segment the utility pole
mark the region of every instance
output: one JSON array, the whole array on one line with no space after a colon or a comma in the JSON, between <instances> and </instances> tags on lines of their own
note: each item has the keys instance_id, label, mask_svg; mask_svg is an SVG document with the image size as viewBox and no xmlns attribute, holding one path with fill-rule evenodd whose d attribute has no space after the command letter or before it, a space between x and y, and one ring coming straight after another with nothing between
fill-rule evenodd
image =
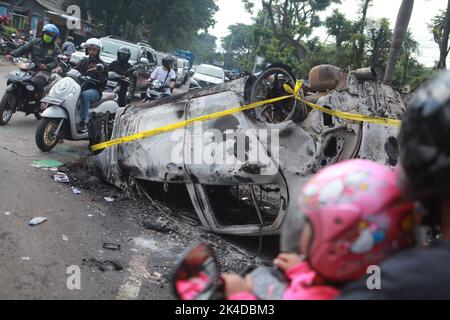
<instances>
[{"instance_id":1,"label":"utility pole","mask_svg":"<svg viewBox=\"0 0 450 320\"><path fill-rule=\"evenodd\" d=\"M253 69L252 74L255 74L256 72L257 67L259 58L257 54L255 56L255 60ZM258 45L255 50L256 53L261 44L263 40L263 36L261 35L259 40ZM266 27L267 22L268 18L268 14L267 12L264 20L263 29L267 28Z\"/></svg>"},{"instance_id":2,"label":"utility pole","mask_svg":"<svg viewBox=\"0 0 450 320\"><path fill-rule=\"evenodd\" d=\"M230 69L231 60L232 56L232 51L234 39L234 35L232 32L231 37L230 45L229 47L226 61L224 66L226 69Z\"/></svg>"}]
</instances>

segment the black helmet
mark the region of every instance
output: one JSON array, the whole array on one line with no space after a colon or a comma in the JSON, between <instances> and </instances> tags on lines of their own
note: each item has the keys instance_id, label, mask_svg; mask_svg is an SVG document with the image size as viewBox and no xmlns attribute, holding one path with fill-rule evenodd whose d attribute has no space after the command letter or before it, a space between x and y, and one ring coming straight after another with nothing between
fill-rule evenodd
<instances>
[{"instance_id":1,"label":"black helmet","mask_svg":"<svg viewBox=\"0 0 450 320\"><path fill-rule=\"evenodd\" d=\"M117 57L119 62L123 63L127 63L129 60L131 56L131 51L128 47L124 46L120 47L117 53Z\"/></svg>"},{"instance_id":2,"label":"black helmet","mask_svg":"<svg viewBox=\"0 0 450 320\"><path fill-rule=\"evenodd\" d=\"M422 87L414 96L404 116L403 123L399 139L401 146L401 159L404 170L414 193L419 193L422 197L435 196L450 192L450 145L449 141L450 133L450 72L442 72L434 79Z\"/></svg>"},{"instance_id":3,"label":"black helmet","mask_svg":"<svg viewBox=\"0 0 450 320\"><path fill-rule=\"evenodd\" d=\"M173 56L169 55L168 55L164 57L162 61L162 65L166 68L169 69L173 68L173 65L175 61L175 58Z\"/></svg>"}]
</instances>

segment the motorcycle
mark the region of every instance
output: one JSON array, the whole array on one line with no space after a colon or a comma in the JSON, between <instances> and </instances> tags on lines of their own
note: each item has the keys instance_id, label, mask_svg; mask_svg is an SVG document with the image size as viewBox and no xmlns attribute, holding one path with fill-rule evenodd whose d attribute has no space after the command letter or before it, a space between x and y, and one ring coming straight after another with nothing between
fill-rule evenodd
<instances>
[{"instance_id":1,"label":"motorcycle","mask_svg":"<svg viewBox=\"0 0 450 320\"><path fill-rule=\"evenodd\" d=\"M161 98L169 96L170 95L165 94L165 89L169 88L169 85L165 84L158 80L153 80L151 84L147 90L145 94L144 92L142 95L143 102L146 102L160 99Z\"/></svg>"},{"instance_id":2,"label":"motorcycle","mask_svg":"<svg viewBox=\"0 0 450 320\"><path fill-rule=\"evenodd\" d=\"M18 47L16 43L10 39L4 38L0 38L0 54L4 55L8 54L12 51L16 50Z\"/></svg>"},{"instance_id":3,"label":"motorcycle","mask_svg":"<svg viewBox=\"0 0 450 320\"><path fill-rule=\"evenodd\" d=\"M17 65L19 69L15 70L8 74L7 79L7 86L6 91L0 102L0 126L6 125L10 120L15 112L23 112L27 115L34 114L36 119L40 120L43 109L40 104L40 97L36 94L32 79L35 74L38 73L37 67L39 63L47 63L55 61L55 58L49 56L37 63L33 63L26 59L14 58L13 62ZM44 94L50 91L50 88L59 80L61 76L53 72L50 77L47 85L44 89Z\"/></svg>"},{"instance_id":4,"label":"motorcycle","mask_svg":"<svg viewBox=\"0 0 450 320\"><path fill-rule=\"evenodd\" d=\"M127 95L126 93L127 104L131 103L132 97L132 87L134 83L132 79L126 76L136 70L137 68L135 65L128 70L126 71L124 76L119 75L115 72L111 72L111 70L108 74L108 79L106 87L107 87L105 91L113 93L117 95L118 95L121 89L121 86L126 85L127 85Z\"/></svg>"},{"instance_id":5,"label":"motorcycle","mask_svg":"<svg viewBox=\"0 0 450 320\"><path fill-rule=\"evenodd\" d=\"M213 249L210 245L201 243L188 248L181 257L178 263L172 278L172 288L176 297L180 300L225 300L225 284L219 273L218 261L216 257ZM282 271L276 268L262 267L250 267L240 274L243 276L251 275L253 282L253 295L261 300L282 300L285 292L288 287L288 281Z\"/></svg>"},{"instance_id":6,"label":"motorcycle","mask_svg":"<svg viewBox=\"0 0 450 320\"><path fill-rule=\"evenodd\" d=\"M100 100L91 104L90 114L88 128L95 128L98 118L102 119L103 126L98 130L93 130L89 129L89 133L79 133L77 128L81 120L80 97L83 90L89 83L99 84L99 81L94 79L89 75L83 76L79 71L72 69L67 74L67 76L58 81L52 88L47 96L40 101L49 105L42 115L42 119L37 128L35 136L35 141L38 148L45 152L49 152L57 145L59 138L65 139L70 141L89 140L90 146L110 139L115 116L119 108L117 103L115 94L104 92ZM103 65L99 64L96 70L103 70Z\"/></svg>"}]
</instances>

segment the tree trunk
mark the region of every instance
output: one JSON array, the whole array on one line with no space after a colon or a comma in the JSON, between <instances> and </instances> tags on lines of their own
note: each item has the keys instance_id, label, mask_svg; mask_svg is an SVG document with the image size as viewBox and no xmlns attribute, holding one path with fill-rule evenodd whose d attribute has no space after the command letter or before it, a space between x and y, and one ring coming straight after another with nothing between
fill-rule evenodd
<instances>
[{"instance_id":1,"label":"tree trunk","mask_svg":"<svg viewBox=\"0 0 450 320\"><path fill-rule=\"evenodd\" d=\"M440 46L440 58L438 66L438 69L447 69L446 62L449 51L448 48L449 44L450 26L450 0L449 0L446 13L446 17L444 23L443 35L442 42Z\"/></svg>"},{"instance_id":2,"label":"tree trunk","mask_svg":"<svg viewBox=\"0 0 450 320\"><path fill-rule=\"evenodd\" d=\"M407 31L412 13L413 8L414 4L414 0L403 0L398 15L391 46L387 65L384 79L384 83L388 84L392 84L392 79L395 69Z\"/></svg>"},{"instance_id":3,"label":"tree trunk","mask_svg":"<svg viewBox=\"0 0 450 320\"><path fill-rule=\"evenodd\" d=\"M367 23L367 13L369 5L372 0L365 0L362 10L362 17L359 24L359 29L358 31L360 35L364 35L364 31ZM360 41L359 39L358 45L357 56L357 64L359 67L363 67L364 50L365 46L365 39L363 36Z\"/></svg>"}]
</instances>

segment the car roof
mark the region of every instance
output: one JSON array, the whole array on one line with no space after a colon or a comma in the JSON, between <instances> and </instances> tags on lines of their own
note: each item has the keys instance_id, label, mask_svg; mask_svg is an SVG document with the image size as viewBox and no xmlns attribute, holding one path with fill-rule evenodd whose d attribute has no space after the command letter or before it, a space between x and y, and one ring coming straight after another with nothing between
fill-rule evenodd
<instances>
[{"instance_id":1,"label":"car roof","mask_svg":"<svg viewBox=\"0 0 450 320\"><path fill-rule=\"evenodd\" d=\"M218 67L213 65L206 64L202 64L197 67L203 67L201 66L206 67L207 67L211 69L214 69L224 71L223 68Z\"/></svg>"},{"instance_id":2,"label":"car roof","mask_svg":"<svg viewBox=\"0 0 450 320\"><path fill-rule=\"evenodd\" d=\"M113 38L105 37L99 39L102 41L102 42L106 40L112 42L114 42L122 44L127 46L131 46L136 48L140 48L141 47L137 45L129 42Z\"/></svg>"}]
</instances>

